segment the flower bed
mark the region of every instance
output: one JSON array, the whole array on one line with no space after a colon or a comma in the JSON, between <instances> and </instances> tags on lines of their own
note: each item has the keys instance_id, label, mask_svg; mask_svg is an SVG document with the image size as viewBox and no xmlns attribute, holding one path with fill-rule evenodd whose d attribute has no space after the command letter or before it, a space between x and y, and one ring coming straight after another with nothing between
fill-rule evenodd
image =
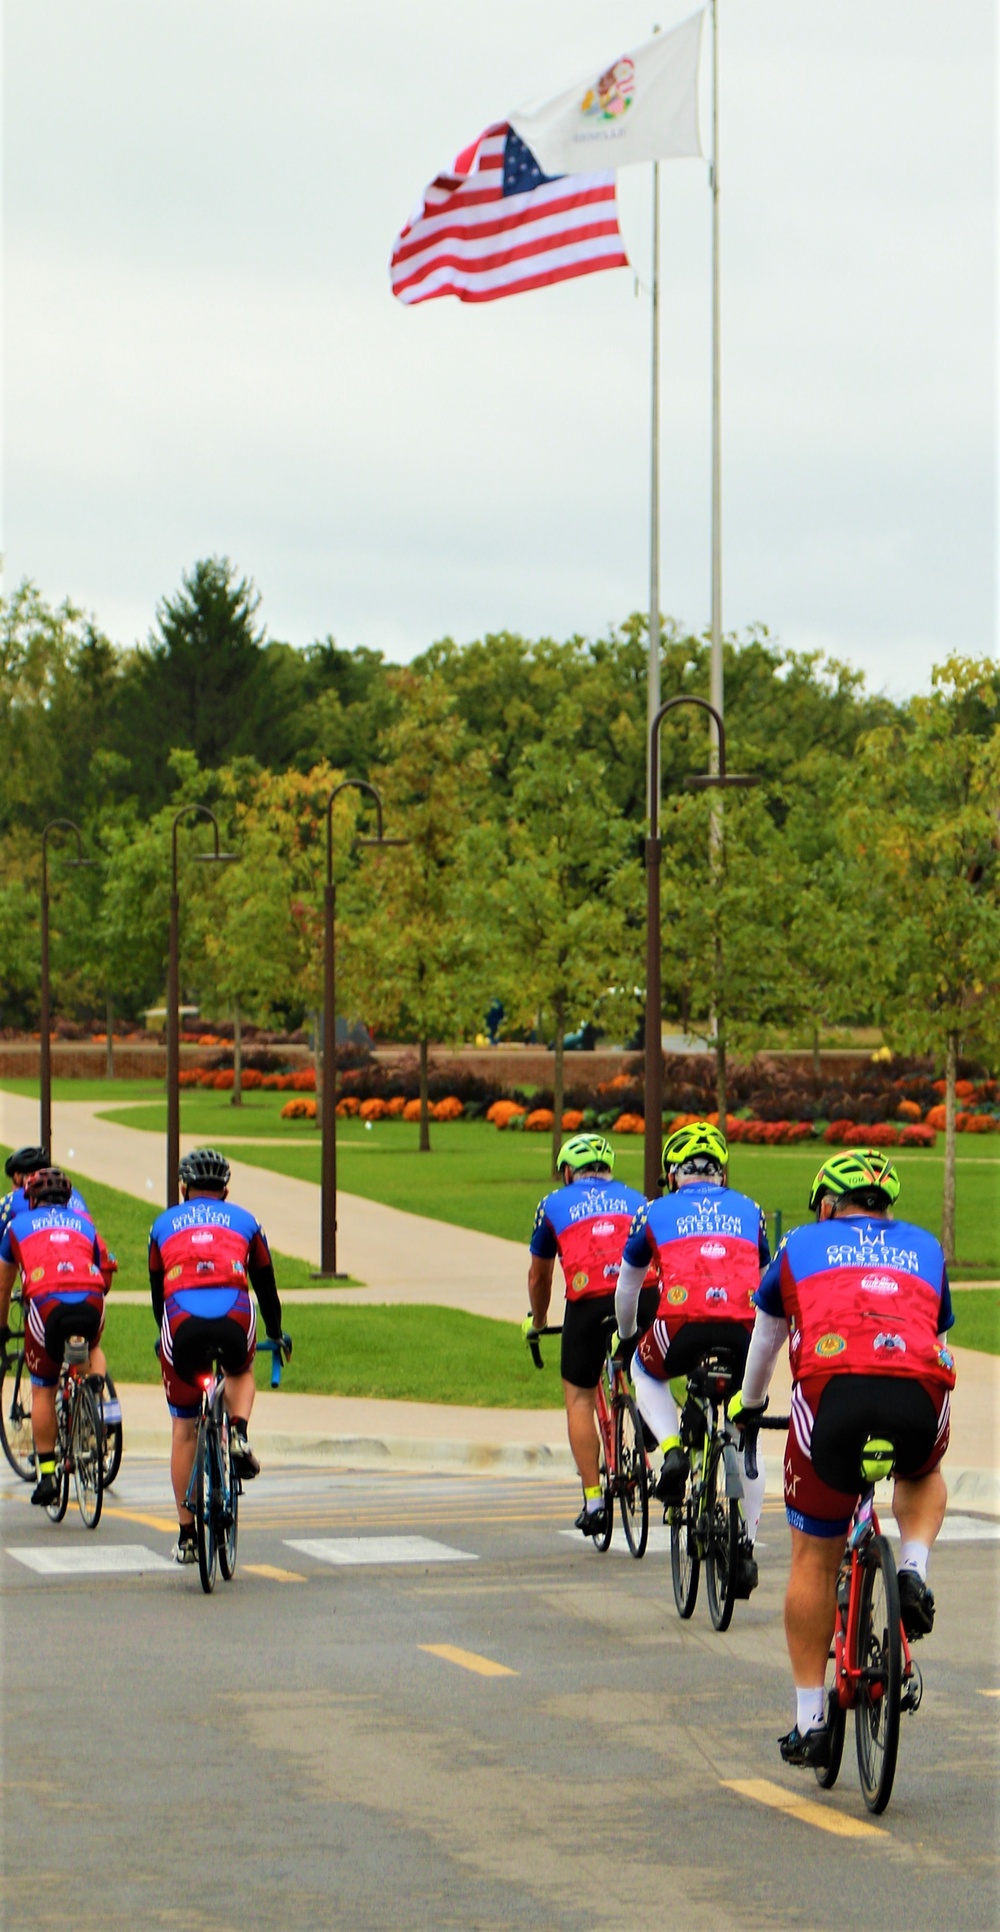
<instances>
[{"instance_id":1,"label":"flower bed","mask_svg":"<svg viewBox=\"0 0 1000 1932\"><path fill-rule=\"evenodd\" d=\"M311 1097L299 1096L285 1103L281 1110L281 1117L288 1119L315 1119L317 1115L317 1101Z\"/></svg>"}]
</instances>

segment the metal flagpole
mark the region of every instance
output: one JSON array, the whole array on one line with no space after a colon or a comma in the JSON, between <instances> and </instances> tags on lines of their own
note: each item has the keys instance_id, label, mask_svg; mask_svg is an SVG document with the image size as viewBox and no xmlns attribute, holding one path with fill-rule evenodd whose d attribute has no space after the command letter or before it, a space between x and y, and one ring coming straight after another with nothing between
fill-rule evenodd
<instances>
[{"instance_id":1,"label":"metal flagpole","mask_svg":"<svg viewBox=\"0 0 1000 1932\"><path fill-rule=\"evenodd\" d=\"M652 292L651 315L651 455L650 492L650 575L647 697L647 744L660 703L659 460L659 162L653 162L653 211ZM650 788L659 776L659 763L647 774L647 818L654 818L653 797Z\"/></svg>"},{"instance_id":2,"label":"metal flagpole","mask_svg":"<svg viewBox=\"0 0 1000 1932\"><path fill-rule=\"evenodd\" d=\"M711 0L712 38L712 100L713 136L710 180L712 200L712 526L711 549L711 653L710 700L716 712L723 717L721 507L720 321L718 66L717 0ZM711 729L713 770L718 760L718 730L713 719ZM721 825L722 798L713 801L713 824Z\"/></svg>"}]
</instances>

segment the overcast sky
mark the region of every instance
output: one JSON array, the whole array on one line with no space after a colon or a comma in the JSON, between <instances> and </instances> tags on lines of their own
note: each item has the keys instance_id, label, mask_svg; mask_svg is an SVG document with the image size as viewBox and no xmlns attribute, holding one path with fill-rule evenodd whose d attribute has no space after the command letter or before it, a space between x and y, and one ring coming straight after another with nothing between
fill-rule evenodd
<instances>
[{"instance_id":1,"label":"overcast sky","mask_svg":"<svg viewBox=\"0 0 1000 1932\"><path fill-rule=\"evenodd\" d=\"M463 641L504 626L531 635L598 634L648 600L649 306L624 270L477 307L444 300L406 311L388 294L388 251L427 181L491 121L570 83L692 11L692 0L509 0L505 3L308 0L7 0L4 12L4 544L7 588L29 574L54 602L71 596L122 644L146 636L158 601L199 557L224 552L259 585L269 634L301 645L326 633L404 659L445 633ZM762 622L786 645L843 656L896 696L919 687L947 652L995 649L996 32L992 0L720 0L722 89L724 620L728 630ZM663 609L701 630L709 616L710 207L705 163L687 160L663 167ZM640 278L650 271L650 169L619 175L622 233Z\"/></svg>"}]
</instances>

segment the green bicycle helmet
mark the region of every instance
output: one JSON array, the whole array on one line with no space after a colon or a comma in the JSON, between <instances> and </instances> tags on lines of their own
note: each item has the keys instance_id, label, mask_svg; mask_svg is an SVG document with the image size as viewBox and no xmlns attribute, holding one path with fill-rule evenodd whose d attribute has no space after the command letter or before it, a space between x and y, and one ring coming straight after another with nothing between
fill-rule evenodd
<instances>
[{"instance_id":1,"label":"green bicycle helmet","mask_svg":"<svg viewBox=\"0 0 1000 1932\"><path fill-rule=\"evenodd\" d=\"M834 1154L825 1162L814 1178L809 1195L809 1211L816 1212L825 1194L829 1193L839 1198L851 1193L867 1190L876 1190L884 1196L886 1206L892 1207L900 1195L900 1179L896 1168L885 1153L875 1148L854 1148Z\"/></svg>"},{"instance_id":2,"label":"green bicycle helmet","mask_svg":"<svg viewBox=\"0 0 1000 1932\"><path fill-rule=\"evenodd\" d=\"M572 1135L563 1142L559 1150L556 1165L558 1169L568 1166L575 1173L591 1167L603 1166L612 1174L614 1169L615 1155L612 1145L603 1135L587 1132L580 1132Z\"/></svg>"},{"instance_id":3,"label":"green bicycle helmet","mask_svg":"<svg viewBox=\"0 0 1000 1932\"><path fill-rule=\"evenodd\" d=\"M661 1168L661 1178L670 1184L680 1169L692 1163L691 1171L708 1173L713 1168L726 1172L729 1158L728 1144L724 1134L719 1127L706 1120L692 1122L678 1128L669 1135L663 1146Z\"/></svg>"}]
</instances>

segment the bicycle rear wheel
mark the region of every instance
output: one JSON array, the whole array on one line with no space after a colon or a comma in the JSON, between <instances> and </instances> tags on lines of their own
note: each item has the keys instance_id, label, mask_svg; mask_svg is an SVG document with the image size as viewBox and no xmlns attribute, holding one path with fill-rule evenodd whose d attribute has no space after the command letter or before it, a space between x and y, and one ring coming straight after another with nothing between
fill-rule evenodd
<instances>
[{"instance_id":1,"label":"bicycle rear wheel","mask_svg":"<svg viewBox=\"0 0 1000 1932\"><path fill-rule=\"evenodd\" d=\"M671 1573L676 1606L680 1617L685 1620L691 1618L697 1598L700 1572L700 1559L695 1528L697 1501L696 1491L689 1489L683 1504L669 1510L671 1564Z\"/></svg>"},{"instance_id":2,"label":"bicycle rear wheel","mask_svg":"<svg viewBox=\"0 0 1000 1932\"><path fill-rule=\"evenodd\" d=\"M104 1393L101 1404L101 1416L104 1433L103 1439L104 1489L109 1489L115 1480L120 1469L123 1450L123 1429L121 1421L108 1422L105 1418L105 1409L107 1405L118 1402L116 1386L110 1374L106 1374Z\"/></svg>"},{"instance_id":3,"label":"bicycle rear wheel","mask_svg":"<svg viewBox=\"0 0 1000 1932\"><path fill-rule=\"evenodd\" d=\"M714 1436L710 1445L705 1490L705 1506L707 1525L705 1558L708 1601L711 1620L716 1631L725 1631L731 1622L735 1597L736 1564L739 1544L740 1518L738 1501L719 1494L720 1477L724 1479L720 1437Z\"/></svg>"},{"instance_id":4,"label":"bicycle rear wheel","mask_svg":"<svg viewBox=\"0 0 1000 1932\"><path fill-rule=\"evenodd\" d=\"M620 1511L625 1534L632 1557L639 1559L644 1555L647 1546L649 1521L648 1472L643 1442L642 1427L635 1404L630 1396L620 1402L616 1415L616 1471Z\"/></svg>"},{"instance_id":5,"label":"bicycle rear wheel","mask_svg":"<svg viewBox=\"0 0 1000 1932\"><path fill-rule=\"evenodd\" d=\"M830 1740L830 1756L827 1766L815 1768L816 1779L821 1788L830 1789L835 1785L841 1768L846 1729L846 1710L840 1703L835 1688L827 1694L827 1728Z\"/></svg>"},{"instance_id":6,"label":"bicycle rear wheel","mask_svg":"<svg viewBox=\"0 0 1000 1932\"><path fill-rule=\"evenodd\" d=\"M218 1564L218 1548L215 1532L214 1498L215 1476L213 1465L215 1460L214 1447L210 1440L210 1425L203 1420L199 1426L196 1449L195 1470L195 1507L196 1537L200 1580L205 1594L214 1591Z\"/></svg>"},{"instance_id":7,"label":"bicycle rear wheel","mask_svg":"<svg viewBox=\"0 0 1000 1932\"><path fill-rule=\"evenodd\" d=\"M79 1382L73 1412L72 1458L77 1504L85 1526L95 1529L102 1513L104 1481L104 1458L99 1406L93 1390L86 1382Z\"/></svg>"},{"instance_id":8,"label":"bicycle rear wheel","mask_svg":"<svg viewBox=\"0 0 1000 1932\"><path fill-rule=\"evenodd\" d=\"M70 1459L66 1433L65 1414L62 1404L62 1398L60 1394L57 1398L59 1405L57 1412L57 1438L55 1450L55 1478L58 1486L56 1500L46 1506L46 1513L53 1523L59 1523L65 1517L69 1499Z\"/></svg>"},{"instance_id":9,"label":"bicycle rear wheel","mask_svg":"<svg viewBox=\"0 0 1000 1932\"><path fill-rule=\"evenodd\" d=\"M220 1480L218 1498L219 1509L218 1522L218 1553L221 1572L224 1580L232 1580L236 1570L238 1534L238 1502L240 1491L240 1480L232 1465L230 1450L230 1431L228 1417L223 1416L218 1436L220 1452Z\"/></svg>"},{"instance_id":10,"label":"bicycle rear wheel","mask_svg":"<svg viewBox=\"0 0 1000 1932\"><path fill-rule=\"evenodd\" d=\"M872 1537L864 1553L859 1607L856 1666L861 1673L855 1715L857 1756L861 1786L867 1808L876 1815L885 1809L892 1791L898 1748L901 1688L901 1650L899 1594L894 1561L887 1540L881 1535Z\"/></svg>"},{"instance_id":11,"label":"bicycle rear wheel","mask_svg":"<svg viewBox=\"0 0 1000 1932\"><path fill-rule=\"evenodd\" d=\"M15 1357L10 1358L0 1371L0 1439L5 1457L16 1474L25 1482L32 1482L36 1470L31 1423L32 1389L23 1350Z\"/></svg>"}]
</instances>

